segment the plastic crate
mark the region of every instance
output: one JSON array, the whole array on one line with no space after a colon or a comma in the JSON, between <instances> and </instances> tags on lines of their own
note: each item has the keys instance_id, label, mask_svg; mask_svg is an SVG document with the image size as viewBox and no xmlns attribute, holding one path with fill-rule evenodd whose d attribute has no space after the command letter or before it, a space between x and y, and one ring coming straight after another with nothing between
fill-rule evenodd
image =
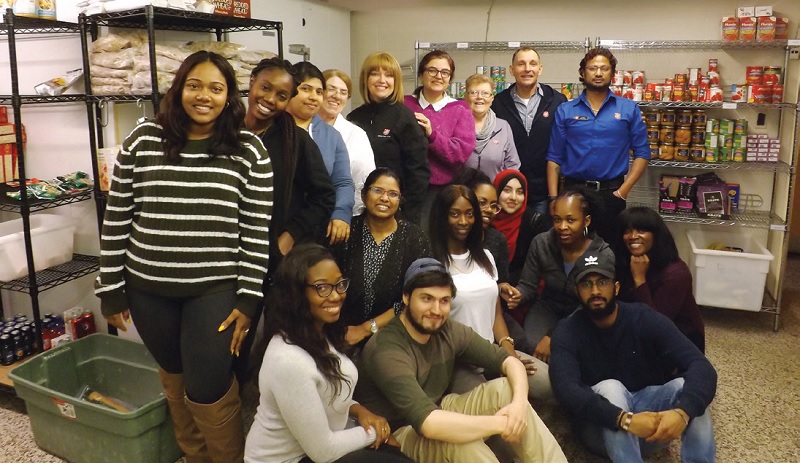
<instances>
[{"instance_id":1,"label":"plastic crate","mask_svg":"<svg viewBox=\"0 0 800 463\"><path fill-rule=\"evenodd\" d=\"M693 276L693 289L697 304L715 307L754 311L761 310L766 279L773 256L764 246L744 231L732 232L697 230L687 231L687 237L692 249L689 267ZM718 241L726 246L742 248L745 252L722 251L706 249L710 244Z\"/></svg>"},{"instance_id":2,"label":"plastic crate","mask_svg":"<svg viewBox=\"0 0 800 463\"><path fill-rule=\"evenodd\" d=\"M33 250L34 264L37 270L41 270L70 261L73 255L74 235L76 225L74 220L64 216L48 214L30 215L30 229ZM0 281L10 281L27 275L28 270L24 240L22 219L15 219L0 223Z\"/></svg>"},{"instance_id":3,"label":"plastic crate","mask_svg":"<svg viewBox=\"0 0 800 463\"><path fill-rule=\"evenodd\" d=\"M157 364L143 345L114 336L98 333L79 339L33 357L11 371L9 376L19 397L24 399L37 445L44 450L71 462L82 463L174 463L182 454L175 440L166 402L157 372ZM123 413L77 398L85 384L105 395L138 406L134 411Z\"/></svg>"}]
</instances>

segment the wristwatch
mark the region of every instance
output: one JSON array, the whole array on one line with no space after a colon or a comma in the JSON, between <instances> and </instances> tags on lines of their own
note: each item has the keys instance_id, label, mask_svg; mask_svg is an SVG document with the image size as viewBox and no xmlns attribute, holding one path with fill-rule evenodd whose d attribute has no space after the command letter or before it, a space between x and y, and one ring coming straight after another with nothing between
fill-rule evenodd
<instances>
[{"instance_id":1,"label":"wristwatch","mask_svg":"<svg viewBox=\"0 0 800 463\"><path fill-rule=\"evenodd\" d=\"M376 319L371 319L370 322L370 332L373 334L377 333L379 328L375 320Z\"/></svg>"}]
</instances>

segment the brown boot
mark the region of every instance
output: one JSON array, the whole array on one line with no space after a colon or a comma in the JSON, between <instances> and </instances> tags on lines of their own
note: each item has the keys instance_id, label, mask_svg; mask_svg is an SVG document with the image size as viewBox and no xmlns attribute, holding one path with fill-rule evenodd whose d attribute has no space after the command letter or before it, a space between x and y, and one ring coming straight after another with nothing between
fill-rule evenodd
<instances>
[{"instance_id":1,"label":"brown boot","mask_svg":"<svg viewBox=\"0 0 800 463\"><path fill-rule=\"evenodd\" d=\"M160 368L158 371L174 426L174 431L177 443L185 455L185 463L212 463L203 435L195 422L190 410L186 405L184 383L182 374L170 374Z\"/></svg>"},{"instance_id":2,"label":"brown boot","mask_svg":"<svg viewBox=\"0 0 800 463\"><path fill-rule=\"evenodd\" d=\"M205 439L209 454L213 463L243 463L244 447L245 442L241 414L241 405L238 382L234 376L230 390L214 404L201 404L193 402L187 397L186 403Z\"/></svg>"}]
</instances>

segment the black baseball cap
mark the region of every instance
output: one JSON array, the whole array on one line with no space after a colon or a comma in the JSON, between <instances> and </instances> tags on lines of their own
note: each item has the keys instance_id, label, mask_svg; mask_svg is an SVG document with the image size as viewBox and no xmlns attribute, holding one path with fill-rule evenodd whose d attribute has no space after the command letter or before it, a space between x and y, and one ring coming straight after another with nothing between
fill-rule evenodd
<instances>
[{"instance_id":1,"label":"black baseball cap","mask_svg":"<svg viewBox=\"0 0 800 463\"><path fill-rule=\"evenodd\" d=\"M410 265L405 274L404 281L404 286L408 284L413 278L420 274L431 271L443 273L449 275L448 271L441 262L433 258L427 257L416 259L411 265Z\"/></svg>"},{"instance_id":2,"label":"black baseball cap","mask_svg":"<svg viewBox=\"0 0 800 463\"><path fill-rule=\"evenodd\" d=\"M571 272L573 280L576 284L587 275L591 273L597 273L611 279L615 279L615 262L613 256L609 257L602 254L589 254L583 256L576 261L573 271Z\"/></svg>"}]
</instances>

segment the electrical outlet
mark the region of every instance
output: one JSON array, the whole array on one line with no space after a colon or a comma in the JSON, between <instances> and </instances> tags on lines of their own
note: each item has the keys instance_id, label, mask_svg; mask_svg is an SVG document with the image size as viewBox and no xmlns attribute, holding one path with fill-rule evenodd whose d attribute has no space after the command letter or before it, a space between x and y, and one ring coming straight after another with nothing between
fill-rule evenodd
<instances>
[{"instance_id":1,"label":"electrical outlet","mask_svg":"<svg viewBox=\"0 0 800 463\"><path fill-rule=\"evenodd\" d=\"M791 47L789 51L789 59L797 60L800 59L800 47Z\"/></svg>"}]
</instances>

